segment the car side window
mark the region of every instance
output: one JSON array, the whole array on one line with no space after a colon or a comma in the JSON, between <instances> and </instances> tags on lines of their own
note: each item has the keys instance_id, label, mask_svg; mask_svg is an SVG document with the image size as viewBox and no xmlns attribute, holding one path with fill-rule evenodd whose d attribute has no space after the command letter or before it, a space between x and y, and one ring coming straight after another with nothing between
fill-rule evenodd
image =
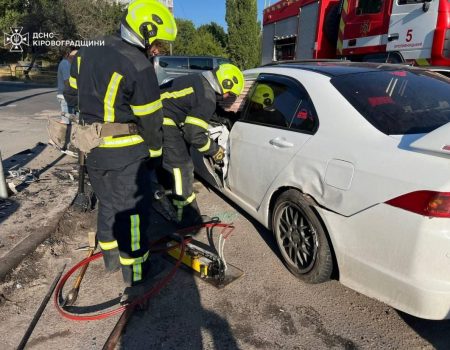
<instances>
[{"instance_id":1,"label":"car side window","mask_svg":"<svg viewBox=\"0 0 450 350\"><path fill-rule=\"evenodd\" d=\"M309 96L301 84L292 79L276 76L260 76L258 80L250 92L245 111L243 121L297 131L312 133L317 129L318 121L315 109Z\"/></svg>"},{"instance_id":2,"label":"car side window","mask_svg":"<svg viewBox=\"0 0 450 350\"><path fill-rule=\"evenodd\" d=\"M159 60L159 63L160 67L172 69L187 69L188 67L188 58L180 57L173 57L161 56Z\"/></svg>"},{"instance_id":3,"label":"car side window","mask_svg":"<svg viewBox=\"0 0 450 350\"><path fill-rule=\"evenodd\" d=\"M212 58L189 58L189 67L190 69L199 70L212 70L213 68L213 62Z\"/></svg>"}]
</instances>

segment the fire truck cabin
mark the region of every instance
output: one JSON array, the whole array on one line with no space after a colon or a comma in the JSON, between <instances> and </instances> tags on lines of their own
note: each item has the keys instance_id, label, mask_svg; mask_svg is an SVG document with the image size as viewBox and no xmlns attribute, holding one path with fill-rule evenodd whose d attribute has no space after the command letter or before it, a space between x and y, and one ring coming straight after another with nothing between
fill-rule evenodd
<instances>
[{"instance_id":1,"label":"fire truck cabin","mask_svg":"<svg viewBox=\"0 0 450 350\"><path fill-rule=\"evenodd\" d=\"M262 63L285 60L345 58L357 61L395 62L406 62L418 65L429 65L450 66L450 0L282 0L264 9L263 19L263 42Z\"/></svg>"}]
</instances>

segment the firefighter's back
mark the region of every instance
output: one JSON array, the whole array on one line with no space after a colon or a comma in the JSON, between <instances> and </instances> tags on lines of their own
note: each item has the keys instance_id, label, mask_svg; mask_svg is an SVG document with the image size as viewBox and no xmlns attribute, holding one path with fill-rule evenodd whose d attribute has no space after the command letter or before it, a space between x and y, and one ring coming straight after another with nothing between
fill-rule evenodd
<instances>
[{"instance_id":1,"label":"firefighter's back","mask_svg":"<svg viewBox=\"0 0 450 350\"><path fill-rule=\"evenodd\" d=\"M143 74L153 75L156 83L156 78L153 67L143 53L137 48L126 43L116 36L104 38L105 46L94 46L83 48L80 53L79 71L77 80L79 99L80 116L85 124L100 123L139 123L130 106L130 100L136 89L135 82L138 75ZM148 157L148 150L141 136L137 134L118 137L105 137L101 146L92 150L87 159L89 166L104 169L119 168L138 159Z\"/></svg>"},{"instance_id":2,"label":"firefighter's back","mask_svg":"<svg viewBox=\"0 0 450 350\"><path fill-rule=\"evenodd\" d=\"M202 111L201 115L209 115L214 111L216 103L216 98L214 92L202 74L192 74L173 79L161 87L161 98L163 103L165 116L173 120L178 124L184 123L186 117L195 109L196 111L200 109Z\"/></svg>"}]
</instances>

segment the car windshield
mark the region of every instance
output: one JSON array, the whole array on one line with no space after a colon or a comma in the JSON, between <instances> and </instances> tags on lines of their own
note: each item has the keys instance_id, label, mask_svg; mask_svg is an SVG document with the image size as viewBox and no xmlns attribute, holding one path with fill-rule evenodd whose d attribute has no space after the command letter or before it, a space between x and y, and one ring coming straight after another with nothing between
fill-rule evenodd
<instances>
[{"instance_id":1,"label":"car windshield","mask_svg":"<svg viewBox=\"0 0 450 350\"><path fill-rule=\"evenodd\" d=\"M376 128L387 135L398 135L422 133L428 133L445 124L450 122L450 79L433 72L400 70L382 70L371 72L336 76L330 80L337 89L358 111L364 117Z\"/></svg>"}]
</instances>

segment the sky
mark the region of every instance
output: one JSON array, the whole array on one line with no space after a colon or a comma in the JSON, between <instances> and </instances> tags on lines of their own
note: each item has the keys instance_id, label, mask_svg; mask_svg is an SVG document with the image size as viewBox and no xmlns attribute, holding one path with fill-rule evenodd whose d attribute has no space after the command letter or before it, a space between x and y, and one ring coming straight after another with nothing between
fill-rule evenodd
<instances>
[{"instance_id":1,"label":"sky","mask_svg":"<svg viewBox=\"0 0 450 350\"><path fill-rule=\"evenodd\" d=\"M209 23L213 21L221 25L226 29L225 14L225 0L174 0L174 12L176 17L192 20L196 26L203 24ZM258 8L258 19L261 20L265 0L257 0ZM272 1L273 3L277 1Z\"/></svg>"}]
</instances>

